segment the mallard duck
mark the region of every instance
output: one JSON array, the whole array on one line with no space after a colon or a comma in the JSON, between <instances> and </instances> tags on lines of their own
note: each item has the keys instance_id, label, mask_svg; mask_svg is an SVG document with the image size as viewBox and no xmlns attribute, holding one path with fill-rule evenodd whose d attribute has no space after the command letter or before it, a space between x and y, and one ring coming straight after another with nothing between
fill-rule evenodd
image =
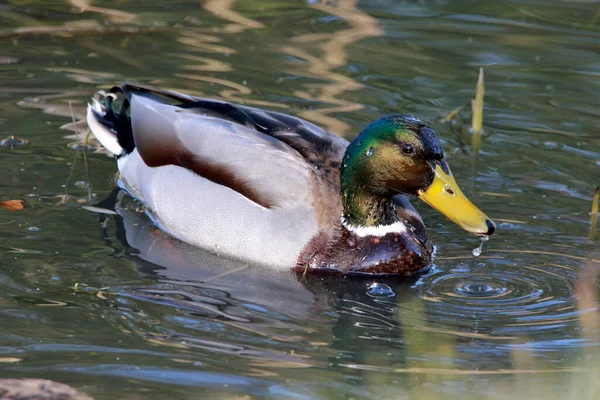
<instances>
[{"instance_id":1,"label":"mallard duck","mask_svg":"<svg viewBox=\"0 0 600 400\"><path fill-rule=\"evenodd\" d=\"M405 195L416 195L467 231L481 236L492 235L495 224L462 194L451 173L438 138L432 129L418 119L400 115L385 116L368 125L351 143L297 117L216 100L195 97L167 90L131 84L124 84L96 94L87 111L87 122L94 135L117 159L120 186L145 205L146 211L160 229L186 243L250 263L279 269L302 268L306 271L321 269L350 273L413 275L430 266L432 248L423 221Z\"/></svg>"}]
</instances>

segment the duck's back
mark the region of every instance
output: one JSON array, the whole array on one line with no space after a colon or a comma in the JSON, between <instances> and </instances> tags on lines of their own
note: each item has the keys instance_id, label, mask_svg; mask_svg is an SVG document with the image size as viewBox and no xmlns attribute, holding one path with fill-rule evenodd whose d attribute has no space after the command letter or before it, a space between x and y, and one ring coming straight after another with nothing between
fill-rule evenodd
<instances>
[{"instance_id":1,"label":"duck's back","mask_svg":"<svg viewBox=\"0 0 600 400\"><path fill-rule=\"evenodd\" d=\"M185 242L253 263L260 263L284 268L293 266L305 246L316 237L328 238L334 235L339 227L341 208L339 193L339 165L348 142L303 120L283 114L264 111L219 101L191 97L172 92L130 85L113 89L104 105L97 102L88 109L88 122L93 132L108 149L117 154L122 185L145 204L149 213L162 229ZM113 111L115 93L123 98L120 112Z\"/></svg>"}]
</instances>

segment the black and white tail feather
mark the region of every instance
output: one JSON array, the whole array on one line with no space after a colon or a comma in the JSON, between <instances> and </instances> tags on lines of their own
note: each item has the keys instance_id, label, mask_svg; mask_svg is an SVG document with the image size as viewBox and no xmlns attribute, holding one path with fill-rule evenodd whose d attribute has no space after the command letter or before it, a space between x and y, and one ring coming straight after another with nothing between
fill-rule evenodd
<instances>
[{"instance_id":1,"label":"black and white tail feather","mask_svg":"<svg viewBox=\"0 0 600 400\"><path fill-rule=\"evenodd\" d=\"M116 113L113 108L113 101L117 99L116 93L121 91L119 87L114 87L109 92L101 91L97 92L92 99L92 103L88 103L87 112L87 122L93 134L106 149L118 157L123 156L131 152L134 147L132 140L131 127L131 123L127 115L127 110L129 106L129 102L127 99L123 100L120 111ZM131 137L131 144L127 143L127 136ZM102 97L104 102L99 101Z\"/></svg>"}]
</instances>

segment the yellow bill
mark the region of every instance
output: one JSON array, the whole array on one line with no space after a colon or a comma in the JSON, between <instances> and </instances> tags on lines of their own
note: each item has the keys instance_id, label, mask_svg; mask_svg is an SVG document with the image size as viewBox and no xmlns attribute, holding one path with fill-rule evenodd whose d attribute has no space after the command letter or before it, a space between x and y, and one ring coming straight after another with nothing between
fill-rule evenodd
<instances>
[{"instance_id":1,"label":"yellow bill","mask_svg":"<svg viewBox=\"0 0 600 400\"><path fill-rule=\"evenodd\" d=\"M449 168L447 169L448 174L443 170L439 164L436 164L434 181L427 189L418 191L418 197L457 224L467 231L479 235L491 235L495 229L495 224L480 210L467 199L458 186Z\"/></svg>"}]
</instances>

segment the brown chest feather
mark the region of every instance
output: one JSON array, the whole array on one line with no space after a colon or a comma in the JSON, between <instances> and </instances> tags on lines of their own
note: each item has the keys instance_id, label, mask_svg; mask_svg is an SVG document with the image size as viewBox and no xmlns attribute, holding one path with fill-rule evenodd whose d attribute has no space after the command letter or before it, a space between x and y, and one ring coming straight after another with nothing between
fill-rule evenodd
<instances>
[{"instance_id":1,"label":"brown chest feather","mask_svg":"<svg viewBox=\"0 0 600 400\"><path fill-rule=\"evenodd\" d=\"M320 235L314 238L306 247L298 259L297 267L302 268L307 266L311 269L331 269L346 273L395 274L405 276L413 275L431 264L431 253L424 244L411 235L392 233L379 237L372 236L360 237L343 227L332 240L324 235Z\"/></svg>"}]
</instances>

